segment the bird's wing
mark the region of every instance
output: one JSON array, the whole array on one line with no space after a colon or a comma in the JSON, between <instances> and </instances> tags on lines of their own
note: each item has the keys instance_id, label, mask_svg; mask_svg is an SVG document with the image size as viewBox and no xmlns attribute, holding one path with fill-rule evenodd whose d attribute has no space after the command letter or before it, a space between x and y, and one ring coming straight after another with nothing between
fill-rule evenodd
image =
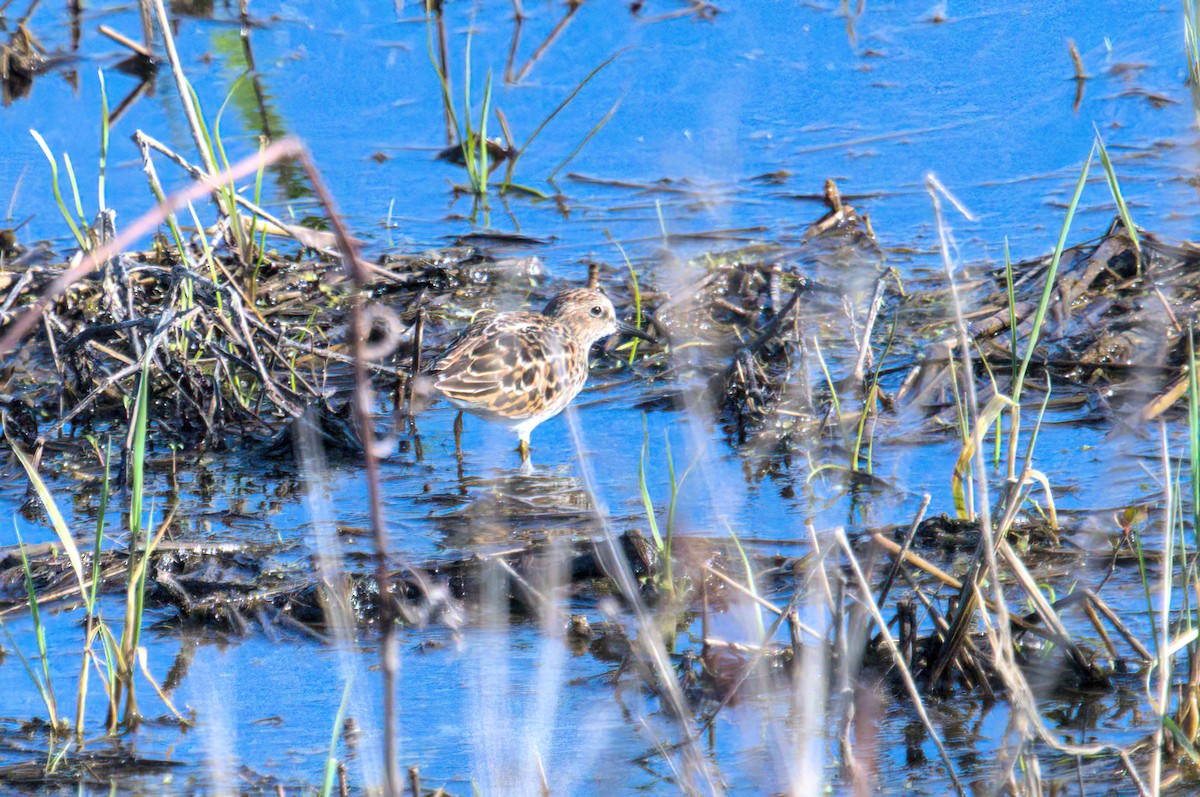
<instances>
[{"instance_id":1,"label":"bird's wing","mask_svg":"<svg viewBox=\"0 0 1200 797\"><path fill-rule=\"evenodd\" d=\"M570 349L574 344L547 326L543 317L525 313L510 313L473 324L464 331L431 368L436 378L435 386L447 398L462 406L484 410L515 419L530 417L546 411L562 395L570 366Z\"/></svg>"}]
</instances>

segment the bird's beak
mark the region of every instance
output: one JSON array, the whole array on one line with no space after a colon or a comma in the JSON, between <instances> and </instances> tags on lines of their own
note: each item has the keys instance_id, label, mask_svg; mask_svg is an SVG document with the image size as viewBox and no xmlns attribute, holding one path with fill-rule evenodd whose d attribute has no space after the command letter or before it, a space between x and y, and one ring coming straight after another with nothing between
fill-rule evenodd
<instances>
[{"instance_id":1,"label":"bird's beak","mask_svg":"<svg viewBox=\"0 0 1200 797\"><path fill-rule=\"evenodd\" d=\"M637 338L652 343L658 343L656 338L630 324L622 322L617 322L617 331L622 334Z\"/></svg>"}]
</instances>

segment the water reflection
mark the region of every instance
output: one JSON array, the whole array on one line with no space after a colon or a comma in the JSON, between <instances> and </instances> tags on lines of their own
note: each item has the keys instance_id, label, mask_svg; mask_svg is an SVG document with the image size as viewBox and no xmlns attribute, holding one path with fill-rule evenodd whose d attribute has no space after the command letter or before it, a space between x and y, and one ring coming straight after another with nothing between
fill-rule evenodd
<instances>
[{"instance_id":1,"label":"water reflection","mask_svg":"<svg viewBox=\"0 0 1200 797\"><path fill-rule=\"evenodd\" d=\"M534 464L523 474L514 460L512 472L497 476L464 476L453 490L423 495L417 501L450 508L434 514L434 525L438 528L445 546L452 549L472 549L517 544L535 537L579 534L596 531L594 513L582 484L569 466L553 466L544 469ZM468 457L466 467L469 474L473 468L472 457Z\"/></svg>"}]
</instances>

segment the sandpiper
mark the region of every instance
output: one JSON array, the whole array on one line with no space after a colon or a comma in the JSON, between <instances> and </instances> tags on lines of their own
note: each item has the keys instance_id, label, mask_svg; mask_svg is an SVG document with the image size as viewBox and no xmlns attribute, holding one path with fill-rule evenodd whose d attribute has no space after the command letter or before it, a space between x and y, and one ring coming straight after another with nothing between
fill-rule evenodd
<instances>
[{"instance_id":1,"label":"sandpiper","mask_svg":"<svg viewBox=\"0 0 1200 797\"><path fill-rule=\"evenodd\" d=\"M530 434L538 425L561 412L581 390L587 380L590 349L597 342L619 332L650 341L654 340L634 326L618 322L612 302L597 289L570 289L554 296L541 313L522 311L504 312L476 321L465 328L429 369L435 389L461 409L486 419L506 423L519 439L519 450L523 460L528 459Z\"/></svg>"}]
</instances>

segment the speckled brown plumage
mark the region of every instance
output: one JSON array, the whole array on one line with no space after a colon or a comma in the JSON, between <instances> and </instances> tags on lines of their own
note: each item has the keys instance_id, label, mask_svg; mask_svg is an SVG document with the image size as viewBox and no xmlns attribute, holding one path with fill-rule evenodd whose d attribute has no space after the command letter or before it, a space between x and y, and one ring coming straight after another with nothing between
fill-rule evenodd
<instances>
[{"instance_id":1,"label":"speckled brown plumage","mask_svg":"<svg viewBox=\"0 0 1200 797\"><path fill-rule=\"evenodd\" d=\"M581 390L587 379L589 351L594 343L620 329L611 301L596 289L576 289L557 294L542 313L520 311L502 313L471 323L428 370L434 377L434 388L460 408L487 419L507 423L520 438L523 452L533 428L562 411Z\"/></svg>"},{"instance_id":2,"label":"speckled brown plumage","mask_svg":"<svg viewBox=\"0 0 1200 797\"><path fill-rule=\"evenodd\" d=\"M522 420L546 413L556 414L578 393L587 378L587 358L580 344L565 326L538 313L512 312L497 315L470 325L432 369L438 376L435 386L447 398L466 409L514 420Z\"/></svg>"}]
</instances>

